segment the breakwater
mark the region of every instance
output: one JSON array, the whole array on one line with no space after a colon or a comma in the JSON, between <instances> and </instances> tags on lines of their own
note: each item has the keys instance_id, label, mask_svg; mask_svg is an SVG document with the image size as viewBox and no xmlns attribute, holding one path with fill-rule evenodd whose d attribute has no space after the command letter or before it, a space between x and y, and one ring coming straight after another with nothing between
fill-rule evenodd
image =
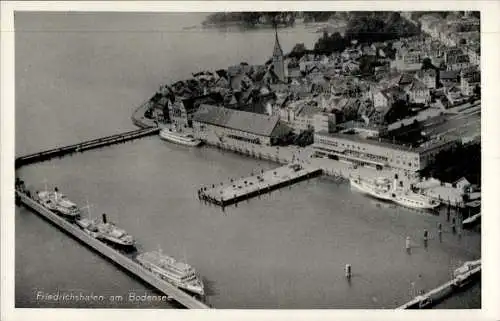
<instances>
[{"instance_id":1,"label":"breakwater","mask_svg":"<svg viewBox=\"0 0 500 321\"><path fill-rule=\"evenodd\" d=\"M453 279L423 294L417 296L412 300L397 308L398 309L421 309L430 308L456 292L461 291L481 275L481 265L480 260L465 263L464 265L456 270L462 270L461 273L456 274Z\"/></svg>"},{"instance_id":2,"label":"breakwater","mask_svg":"<svg viewBox=\"0 0 500 321\"><path fill-rule=\"evenodd\" d=\"M153 128L149 127L149 128L140 129L136 130L104 137L83 142L67 146L60 147L19 157L15 158L15 167L16 169L22 166L47 160L56 157L60 157L77 152L93 149L100 147L121 143L135 139L147 136L158 134L159 128Z\"/></svg>"}]
</instances>

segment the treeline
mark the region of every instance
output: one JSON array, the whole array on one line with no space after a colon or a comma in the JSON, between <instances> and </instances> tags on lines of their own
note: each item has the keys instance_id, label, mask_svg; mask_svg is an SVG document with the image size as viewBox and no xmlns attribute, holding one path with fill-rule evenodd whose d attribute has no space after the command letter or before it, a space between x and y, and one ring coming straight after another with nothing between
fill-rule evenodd
<instances>
[{"instance_id":1,"label":"treeline","mask_svg":"<svg viewBox=\"0 0 500 321\"><path fill-rule=\"evenodd\" d=\"M415 11L411 13L411 18L416 21L417 20L424 15L432 14L444 19L456 19L464 16L466 12L464 11L431 11L433 12L425 11ZM480 18L480 11L472 11L468 13L473 17Z\"/></svg>"},{"instance_id":2,"label":"treeline","mask_svg":"<svg viewBox=\"0 0 500 321\"><path fill-rule=\"evenodd\" d=\"M242 23L247 26L254 26L259 24L270 25L278 24L293 25L298 14L298 12L216 12L208 16L202 24L206 26L209 25L221 25L229 23Z\"/></svg>"},{"instance_id":3,"label":"treeline","mask_svg":"<svg viewBox=\"0 0 500 321\"><path fill-rule=\"evenodd\" d=\"M465 177L473 184L481 185L481 145L479 144L467 145L469 146L460 145L452 150L439 152L436 156L435 160L424 169L421 174L424 177L433 177L445 182L453 182L463 177Z\"/></svg>"},{"instance_id":4,"label":"treeline","mask_svg":"<svg viewBox=\"0 0 500 321\"><path fill-rule=\"evenodd\" d=\"M341 52L355 40L359 43L369 43L380 42L418 35L421 32L419 27L409 22L396 12L353 12L352 11L343 37L340 33L334 33L330 35L326 33L317 41L314 47L317 50L330 52Z\"/></svg>"}]
</instances>

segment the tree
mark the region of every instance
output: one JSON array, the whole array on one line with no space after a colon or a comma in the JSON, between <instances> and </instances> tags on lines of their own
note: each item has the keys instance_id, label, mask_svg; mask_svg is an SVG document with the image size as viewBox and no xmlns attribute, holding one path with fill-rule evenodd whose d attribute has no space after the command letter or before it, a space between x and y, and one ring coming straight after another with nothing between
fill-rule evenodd
<instances>
[{"instance_id":1,"label":"tree","mask_svg":"<svg viewBox=\"0 0 500 321\"><path fill-rule=\"evenodd\" d=\"M346 46L346 41L338 31L329 36L327 32L325 31L320 39L319 38L314 47L314 50L327 53L337 52L341 52L345 50Z\"/></svg>"},{"instance_id":2,"label":"tree","mask_svg":"<svg viewBox=\"0 0 500 321\"><path fill-rule=\"evenodd\" d=\"M302 57L305 53L307 50L307 49L304 44L305 43L297 43L293 48L289 56L296 57Z\"/></svg>"},{"instance_id":3,"label":"tree","mask_svg":"<svg viewBox=\"0 0 500 321\"><path fill-rule=\"evenodd\" d=\"M435 69L434 65L432 63L431 59L427 57L423 59L422 64L422 65L421 69L424 70L431 69Z\"/></svg>"},{"instance_id":4,"label":"tree","mask_svg":"<svg viewBox=\"0 0 500 321\"><path fill-rule=\"evenodd\" d=\"M481 89L479 85L476 85L473 90L473 94L476 96L480 99L481 97Z\"/></svg>"}]
</instances>

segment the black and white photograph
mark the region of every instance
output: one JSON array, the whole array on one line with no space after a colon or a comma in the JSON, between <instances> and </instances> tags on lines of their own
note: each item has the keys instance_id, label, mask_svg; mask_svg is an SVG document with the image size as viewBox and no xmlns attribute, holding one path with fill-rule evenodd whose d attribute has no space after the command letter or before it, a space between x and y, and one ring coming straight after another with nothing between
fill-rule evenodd
<instances>
[{"instance_id":1,"label":"black and white photograph","mask_svg":"<svg viewBox=\"0 0 500 321\"><path fill-rule=\"evenodd\" d=\"M483 37L495 31L482 20L487 13L478 6L444 6L440 9L386 9L372 4L369 10L347 5L327 10L307 10L307 6L257 11L205 4L193 10L88 10L11 10L13 52L10 114L2 101L2 216L2 237L9 228L8 246L2 248L2 277L12 262L12 291L7 294L13 310L48 309L139 310L213 309L222 310L458 310L479 311L485 308L485 287L496 279L482 275L485 231L498 233L498 208L485 208L482 196L496 197L495 187L487 186L499 170L485 168L485 135L485 77ZM11 141L12 158L5 157L6 134ZM488 251L498 252L497 240L490 241ZM496 261L489 259L488 272L494 275ZM7 247L11 253L8 265L4 256ZM2 42L8 33L2 22Z\"/></svg>"}]
</instances>

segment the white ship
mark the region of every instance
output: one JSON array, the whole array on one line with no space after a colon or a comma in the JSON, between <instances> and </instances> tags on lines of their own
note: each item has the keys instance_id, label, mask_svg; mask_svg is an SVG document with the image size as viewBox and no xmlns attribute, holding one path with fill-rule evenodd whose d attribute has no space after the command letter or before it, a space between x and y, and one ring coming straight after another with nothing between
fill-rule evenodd
<instances>
[{"instance_id":1,"label":"white ship","mask_svg":"<svg viewBox=\"0 0 500 321\"><path fill-rule=\"evenodd\" d=\"M161 139L179 144L192 147L199 146L202 142L201 140L194 138L191 134L187 134L176 131L172 131L174 130L167 128L165 128L161 130L159 134Z\"/></svg>"},{"instance_id":2,"label":"white ship","mask_svg":"<svg viewBox=\"0 0 500 321\"><path fill-rule=\"evenodd\" d=\"M398 204L409 208L420 209L434 209L440 205L440 202L426 196L409 191L401 191L397 190L393 195L393 201Z\"/></svg>"},{"instance_id":3,"label":"white ship","mask_svg":"<svg viewBox=\"0 0 500 321\"><path fill-rule=\"evenodd\" d=\"M372 181L359 178L351 178L350 181L351 186L366 194L379 199L387 201L393 201L392 190L392 185L389 179L385 178L378 178Z\"/></svg>"},{"instance_id":4,"label":"white ship","mask_svg":"<svg viewBox=\"0 0 500 321\"><path fill-rule=\"evenodd\" d=\"M351 185L362 192L376 198L387 201L391 201L402 206L415 209L433 209L439 206L439 202L429 197L414 192L409 190L404 190L397 187L397 183L396 179L392 184L388 178L378 178L375 180L364 180L359 177L357 178L351 178L350 181Z\"/></svg>"},{"instance_id":5,"label":"white ship","mask_svg":"<svg viewBox=\"0 0 500 321\"><path fill-rule=\"evenodd\" d=\"M172 284L177 287L202 296L204 295L204 286L200 278L196 273L195 269L186 263L176 261L175 259L166 255L162 254L162 250L140 253L136 258L139 263L158 277Z\"/></svg>"}]
</instances>

